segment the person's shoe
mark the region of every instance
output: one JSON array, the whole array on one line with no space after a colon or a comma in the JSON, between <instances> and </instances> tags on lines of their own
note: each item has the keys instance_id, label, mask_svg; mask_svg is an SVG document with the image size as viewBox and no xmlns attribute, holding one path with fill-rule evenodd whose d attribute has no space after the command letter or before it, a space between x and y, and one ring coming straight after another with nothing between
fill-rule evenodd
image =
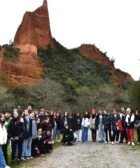
<instances>
[{"instance_id":1,"label":"person's shoe","mask_svg":"<svg viewBox=\"0 0 140 168\"><path fill-rule=\"evenodd\" d=\"M26 160L29 160L30 158L31 157L27 157Z\"/></svg>"},{"instance_id":2,"label":"person's shoe","mask_svg":"<svg viewBox=\"0 0 140 168\"><path fill-rule=\"evenodd\" d=\"M114 145L114 142L112 142L112 145Z\"/></svg>"},{"instance_id":3,"label":"person's shoe","mask_svg":"<svg viewBox=\"0 0 140 168\"><path fill-rule=\"evenodd\" d=\"M44 157L44 154L41 154L42 157Z\"/></svg>"},{"instance_id":4,"label":"person's shoe","mask_svg":"<svg viewBox=\"0 0 140 168\"><path fill-rule=\"evenodd\" d=\"M23 157L20 158L22 159L20 160L25 161L25 158Z\"/></svg>"},{"instance_id":5,"label":"person's shoe","mask_svg":"<svg viewBox=\"0 0 140 168\"><path fill-rule=\"evenodd\" d=\"M119 144L119 141L116 141L116 144Z\"/></svg>"},{"instance_id":6,"label":"person's shoe","mask_svg":"<svg viewBox=\"0 0 140 168\"><path fill-rule=\"evenodd\" d=\"M135 146L135 143L134 142L130 143L133 145L131 146Z\"/></svg>"},{"instance_id":7,"label":"person's shoe","mask_svg":"<svg viewBox=\"0 0 140 168\"><path fill-rule=\"evenodd\" d=\"M109 142L105 141L105 145L106 144Z\"/></svg>"},{"instance_id":8,"label":"person's shoe","mask_svg":"<svg viewBox=\"0 0 140 168\"><path fill-rule=\"evenodd\" d=\"M31 157L28 158L33 159L32 155Z\"/></svg>"},{"instance_id":9,"label":"person's shoe","mask_svg":"<svg viewBox=\"0 0 140 168\"><path fill-rule=\"evenodd\" d=\"M56 141L59 143L60 143L60 140Z\"/></svg>"},{"instance_id":10,"label":"person's shoe","mask_svg":"<svg viewBox=\"0 0 140 168\"><path fill-rule=\"evenodd\" d=\"M10 168L8 165L3 168Z\"/></svg>"},{"instance_id":11,"label":"person's shoe","mask_svg":"<svg viewBox=\"0 0 140 168\"><path fill-rule=\"evenodd\" d=\"M130 145L131 142L130 141L126 144Z\"/></svg>"},{"instance_id":12,"label":"person's shoe","mask_svg":"<svg viewBox=\"0 0 140 168\"><path fill-rule=\"evenodd\" d=\"M137 146L138 144L139 146L140 142L137 142Z\"/></svg>"},{"instance_id":13,"label":"person's shoe","mask_svg":"<svg viewBox=\"0 0 140 168\"><path fill-rule=\"evenodd\" d=\"M54 144L54 141L52 141L52 144Z\"/></svg>"}]
</instances>

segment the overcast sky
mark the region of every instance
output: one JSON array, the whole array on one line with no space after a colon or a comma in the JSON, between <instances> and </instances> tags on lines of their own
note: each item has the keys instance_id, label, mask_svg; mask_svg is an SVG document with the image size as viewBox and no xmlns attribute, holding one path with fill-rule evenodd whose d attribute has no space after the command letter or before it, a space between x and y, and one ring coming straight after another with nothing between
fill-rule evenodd
<instances>
[{"instance_id":1,"label":"overcast sky","mask_svg":"<svg viewBox=\"0 0 140 168\"><path fill-rule=\"evenodd\" d=\"M61 44L68 48L74 48L79 46L84 43L90 44L94 44L102 51L107 53L108 57L115 59L115 67L127 72L130 73L135 80L138 80L140 76L140 18L140 8L139 4L140 0L48 0L52 36L56 38ZM0 45L2 45L9 42L10 39L14 40L14 36L18 27L22 20L23 16L26 11L33 11L37 8L42 5L43 0L0 0Z\"/></svg>"}]
</instances>

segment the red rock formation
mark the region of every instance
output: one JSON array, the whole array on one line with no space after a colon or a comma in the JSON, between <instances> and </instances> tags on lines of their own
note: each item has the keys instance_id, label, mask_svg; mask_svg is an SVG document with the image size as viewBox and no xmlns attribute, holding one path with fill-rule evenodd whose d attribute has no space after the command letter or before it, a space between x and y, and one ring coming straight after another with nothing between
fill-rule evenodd
<instances>
[{"instance_id":1,"label":"red rock formation","mask_svg":"<svg viewBox=\"0 0 140 168\"><path fill-rule=\"evenodd\" d=\"M19 59L17 63L8 60L3 57L3 52L5 51L0 50L0 73L2 80L0 80L0 84L2 81L5 77L5 80L10 81L11 85L14 86L24 86L33 85L37 80L41 78L42 68L41 63L40 65L40 60L37 54L37 48L38 46L45 47L49 44L53 46L54 48L54 44L51 35L50 27L48 9L47 2L48 1L44 0L43 5L37 9L33 12L26 12L20 25L16 33L14 41L14 47L18 48L20 49L19 56L20 54Z\"/></svg>"},{"instance_id":2,"label":"red rock formation","mask_svg":"<svg viewBox=\"0 0 140 168\"><path fill-rule=\"evenodd\" d=\"M23 20L18 29L15 36L14 42L14 46L18 48L19 48L19 45L24 45L29 44L37 46L45 47L49 44L51 44L54 48L54 45L51 34L49 18L47 1L45 0L44 0L43 5L37 9L33 12L26 12L23 18Z\"/></svg>"},{"instance_id":3,"label":"red rock formation","mask_svg":"<svg viewBox=\"0 0 140 168\"><path fill-rule=\"evenodd\" d=\"M112 78L113 81L116 85L121 87L123 81L127 82L131 81L135 81L134 80L131 76L131 75L127 73L117 69L115 69L113 62L109 60L109 58L97 48L96 47L95 45L83 45L79 48L79 52L83 55L99 63L101 63L105 64L111 68Z\"/></svg>"},{"instance_id":4,"label":"red rock formation","mask_svg":"<svg viewBox=\"0 0 140 168\"><path fill-rule=\"evenodd\" d=\"M85 56L94 60L95 61L100 62L98 63L103 63L110 67L111 67L112 70L116 70L115 69L114 65L105 54L101 53L101 52L97 47L96 49L95 45L82 45L79 49L80 53Z\"/></svg>"}]
</instances>

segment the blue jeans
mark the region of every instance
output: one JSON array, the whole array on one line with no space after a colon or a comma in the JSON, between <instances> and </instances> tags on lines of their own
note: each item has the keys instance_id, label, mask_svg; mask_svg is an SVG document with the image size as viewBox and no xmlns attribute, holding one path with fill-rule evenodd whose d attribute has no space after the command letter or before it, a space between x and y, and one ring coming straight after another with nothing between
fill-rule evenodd
<instances>
[{"instance_id":1,"label":"blue jeans","mask_svg":"<svg viewBox=\"0 0 140 168\"><path fill-rule=\"evenodd\" d=\"M99 142L103 142L104 140L104 127L102 123L99 123L98 128L98 140Z\"/></svg>"},{"instance_id":2,"label":"blue jeans","mask_svg":"<svg viewBox=\"0 0 140 168\"><path fill-rule=\"evenodd\" d=\"M57 140L60 140L60 130L56 130L56 134Z\"/></svg>"},{"instance_id":3,"label":"blue jeans","mask_svg":"<svg viewBox=\"0 0 140 168\"><path fill-rule=\"evenodd\" d=\"M81 141L84 142L88 141L88 127L82 127L82 137Z\"/></svg>"},{"instance_id":4,"label":"blue jeans","mask_svg":"<svg viewBox=\"0 0 140 168\"><path fill-rule=\"evenodd\" d=\"M0 168L2 168L6 167L6 164L4 156L2 151L1 144L0 146Z\"/></svg>"},{"instance_id":5,"label":"blue jeans","mask_svg":"<svg viewBox=\"0 0 140 168\"><path fill-rule=\"evenodd\" d=\"M23 140L22 153L22 157L31 157L31 147L32 141L32 137L27 138L29 139L25 139Z\"/></svg>"},{"instance_id":6,"label":"blue jeans","mask_svg":"<svg viewBox=\"0 0 140 168\"><path fill-rule=\"evenodd\" d=\"M56 139L56 128L55 126L52 130L52 141L55 141Z\"/></svg>"}]
</instances>

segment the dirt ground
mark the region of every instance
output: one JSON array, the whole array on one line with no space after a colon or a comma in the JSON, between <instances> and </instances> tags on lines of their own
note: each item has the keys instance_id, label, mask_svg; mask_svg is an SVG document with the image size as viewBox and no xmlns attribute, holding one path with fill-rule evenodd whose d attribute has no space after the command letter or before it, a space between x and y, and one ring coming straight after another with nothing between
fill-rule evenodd
<instances>
[{"instance_id":1,"label":"dirt ground","mask_svg":"<svg viewBox=\"0 0 140 168\"><path fill-rule=\"evenodd\" d=\"M28 163L21 166L21 168L121 168L119 167L128 168L140 168L140 146L137 145L133 147L134 146L129 146L125 144L114 144L116 145L101 143L95 142L91 142L91 140L89 140L89 142L84 143L78 142L72 146L61 146L54 150L53 151L49 156L40 158L34 159Z\"/></svg>"}]
</instances>

